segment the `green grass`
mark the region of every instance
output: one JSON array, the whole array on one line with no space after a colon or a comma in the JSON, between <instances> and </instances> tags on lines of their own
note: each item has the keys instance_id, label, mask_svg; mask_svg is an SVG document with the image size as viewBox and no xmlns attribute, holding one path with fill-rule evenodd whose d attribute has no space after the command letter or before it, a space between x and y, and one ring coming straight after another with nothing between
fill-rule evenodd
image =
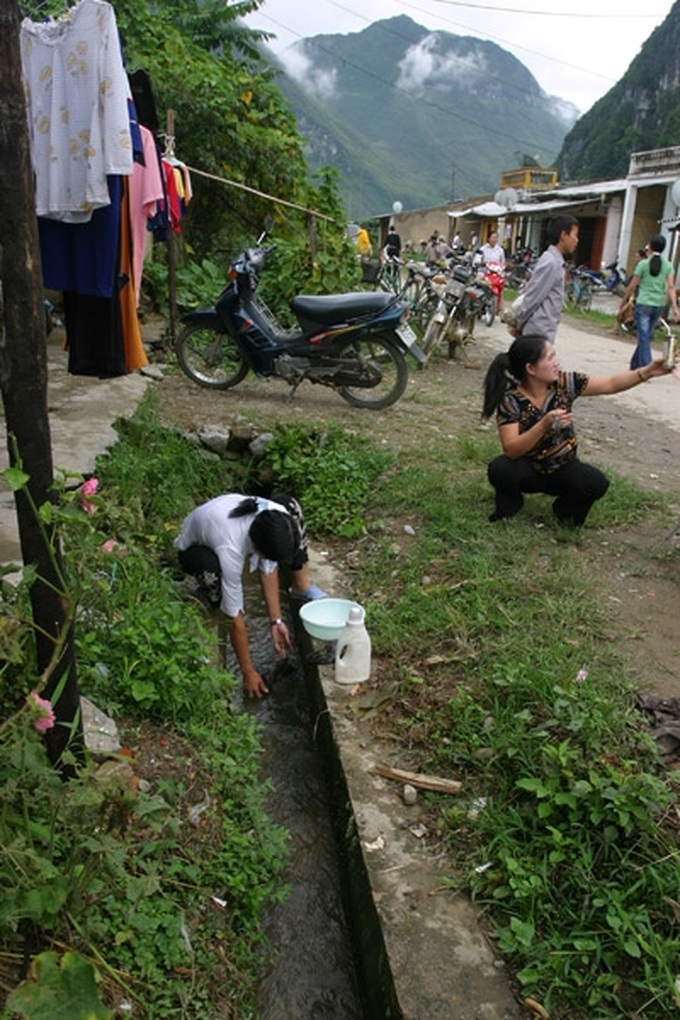
<instances>
[{"instance_id":1,"label":"green grass","mask_svg":"<svg viewBox=\"0 0 680 1020\"><path fill-rule=\"evenodd\" d=\"M596 578L587 568L587 550L601 527L611 534L634 525L644 515L658 515L660 530L666 503L614 475L608 495L596 505L583 533L556 527L547 497L529 497L520 516L491 527L486 519L492 501L483 466L496 447L481 429L445 446L432 443L417 463L401 463L399 472L385 477L372 495L369 534L353 592L366 606L375 651L391 681L396 709L390 717L394 739L422 771L464 779L463 804L432 798L433 810L439 805L442 838L458 868L458 882L484 906L525 993L544 1003L555 1020L618 1019L633 1008L646 1020L672 1015L679 939L670 900L677 899L678 854L673 827L660 824L672 818L678 794L673 776L663 777L645 724L635 710L627 666L612 640L607 604L601 601ZM388 516L409 519L416 536L396 553ZM468 813L475 801L484 809Z\"/></svg>"}]
</instances>

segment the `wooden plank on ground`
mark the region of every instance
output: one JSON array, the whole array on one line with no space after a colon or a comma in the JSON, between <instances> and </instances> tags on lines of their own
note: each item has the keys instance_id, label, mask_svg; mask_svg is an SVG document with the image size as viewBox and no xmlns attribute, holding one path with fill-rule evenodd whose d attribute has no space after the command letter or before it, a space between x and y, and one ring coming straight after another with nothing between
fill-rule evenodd
<instances>
[{"instance_id":1,"label":"wooden plank on ground","mask_svg":"<svg viewBox=\"0 0 680 1020\"><path fill-rule=\"evenodd\" d=\"M413 772L384 765L378 765L371 768L372 772L383 777L410 784L415 787L436 792L455 794L461 791L462 786L461 782L440 777Z\"/></svg>"}]
</instances>

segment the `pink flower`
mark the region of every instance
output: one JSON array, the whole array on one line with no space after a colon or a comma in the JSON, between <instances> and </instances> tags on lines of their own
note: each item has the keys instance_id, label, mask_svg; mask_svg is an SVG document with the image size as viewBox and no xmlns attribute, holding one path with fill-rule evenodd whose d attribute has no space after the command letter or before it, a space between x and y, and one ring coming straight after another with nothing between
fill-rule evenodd
<instances>
[{"instance_id":1,"label":"pink flower","mask_svg":"<svg viewBox=\"0 0 680 1020\"><path fill-rule=\"evenodd\" d=\"M585 681L588 676L588 672L586 668L582 666L578 672L575 679L577 683L581 683Z\"/></svg>"},{"instance_id":2,"label":"pink flower","mask_svg":"<svg viewBox=\"0 0 680 1020\"><path fill-rule=\"evenodd\" d=\"M93 496L97 491L99 484L98 478L92 477L84 482L80 488L80 498L82 508L89 514L94 514L96 507L86 498L89 496Z\"/></svg>"},{"instance_id":3,"label":"pink flower","mask_svg":"<svg viewBox=\"0 0 680 1020\"><path fill-rule=\"evenodd\" d=\"M108 539L100 545L100 550L106 553L111 553L115 551L118 547L118 542L113 539Z\"/></svg>"},{"instance_id":4,"label":"pink flower","mask_svg":"<svg viewBox=\"0 0 680 1020\"><path fill-rule=\"evenodd\" d=\"M33 717L33 725L38 732L43 733L55 725L56 718L50 702L51 701L41 698L34 689L28 696L27 703L32 711Z\"/></svg>"}]
</instances>

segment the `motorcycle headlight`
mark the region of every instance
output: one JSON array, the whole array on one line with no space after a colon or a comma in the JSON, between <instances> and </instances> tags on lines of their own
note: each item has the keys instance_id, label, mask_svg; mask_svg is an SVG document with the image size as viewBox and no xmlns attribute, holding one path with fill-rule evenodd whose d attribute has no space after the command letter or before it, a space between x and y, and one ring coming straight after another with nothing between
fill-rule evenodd
<instances>
[{"instance_id":1,"label":"motorcycle headlight","mask_svg":"<svg viewBox=\"0 0 680 1020\"><path fill-rule=\"evenodd\" d=\"M264 249L260 247L247 249L246 255L249 266L249 268L256 270L261 269L264 265L266 257L266 253Z\"/></svg>"}]
</instances>

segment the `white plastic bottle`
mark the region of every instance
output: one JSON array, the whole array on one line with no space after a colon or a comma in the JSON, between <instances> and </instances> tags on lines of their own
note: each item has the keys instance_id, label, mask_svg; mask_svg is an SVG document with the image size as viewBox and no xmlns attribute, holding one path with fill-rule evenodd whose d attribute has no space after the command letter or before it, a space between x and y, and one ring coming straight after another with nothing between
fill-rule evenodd
<instances>
[{"instance_id":1,"label":"white plastic bottle","mask_svg":"<svg viewBox=\"0 0 680 1020\"><path fill-rule=\"evenodd\" d=\"M364 623L364 610L358 606L350 608L346 624L337 642L335 662L335 681L341 684L353 684L369 680L371 669L371 640Z\"/></svg>"}]
</instances>

